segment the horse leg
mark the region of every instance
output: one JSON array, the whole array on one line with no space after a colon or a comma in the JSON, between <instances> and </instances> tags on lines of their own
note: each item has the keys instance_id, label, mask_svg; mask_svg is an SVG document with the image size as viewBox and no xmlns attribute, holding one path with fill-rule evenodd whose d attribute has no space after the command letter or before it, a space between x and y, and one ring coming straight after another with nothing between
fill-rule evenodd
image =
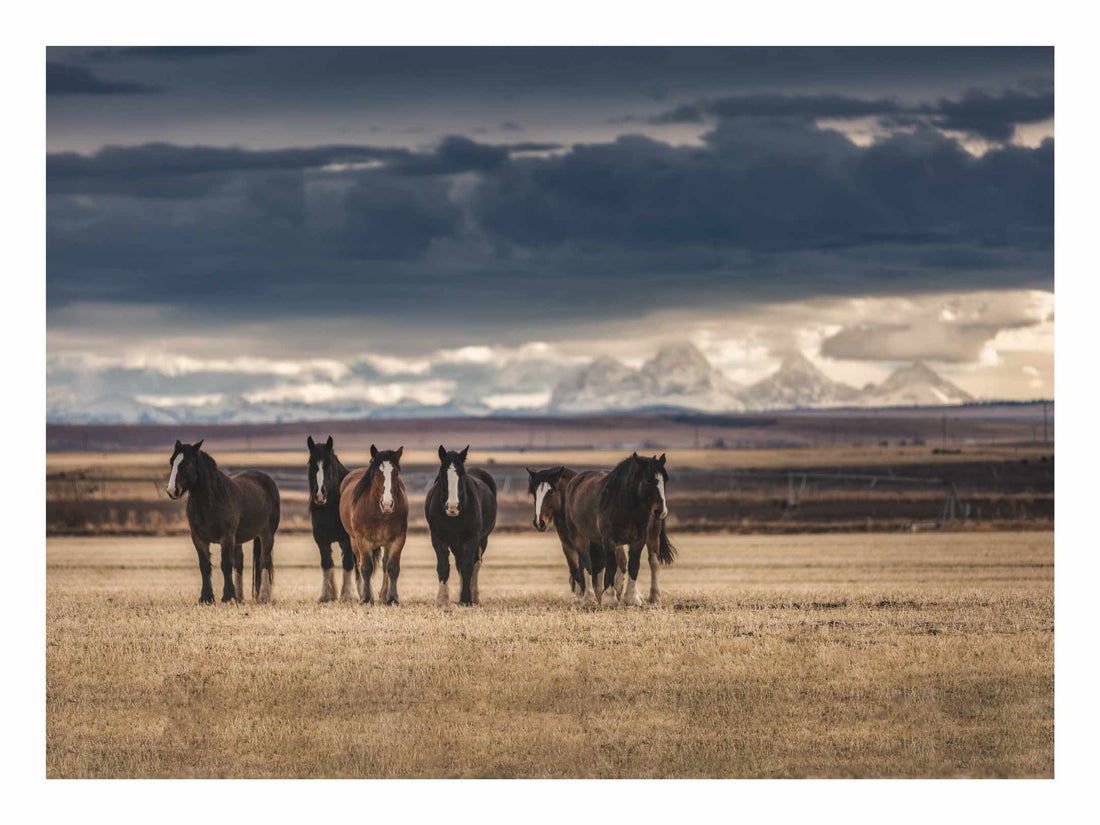
<instances>
[{"instance_id":1,"label":"horse leg","mask_svg":"<svg viewBox=\"0 0 1100 825\"><path fill-rule=\"evenodd\" d=\"M568 545L563 545L563 550L569 571L569 581L570 589L577 601L583 598L584 581L582 576L579 557L575 549Z\"/></svg>"},{"instance_id":2,"label":"horse leg","mask_svg":"<svg viewBox=\"0 0 1100 825\"><path fill-rule=\"evenodd\" d=\"M253 541L253 575L252 596L254 601L259 601L261 585L262 557L262 543L258 535Z\"/></svg>"},{"instance_id":3,"label":"horse leg","mask_svg":"<svg viewBox=\"0 0 1100 825\"><path fill-rule=\"evenodd\" d=\"M478 584L479 574L482 564L484 553L487 547L487 537L479 543L473 566L471 586L473 604L480 604L479 595L479 588Z\"/></svg>"},{"instance_id":4,"label":"horse leg","mask_svg":"<svg viewBox=\"0 0 1100 825\"><path fill-rule=\"evenodd\" d=\"M231 537L221 542L221 552L220 565L223 576L223 594L221 600L223 603L232 601L234 597L233 566L236 544L234 539Z\"/></svg>"},{"instance_id":5,"label":"horse leg","mask_svg":"<svg viewBox=\"0 0 1100 825\"><path fill-rule=\"evenodd\" d=\"M594 606L599 606L603 587L604 553L601 545L590 541L587 556L587 562L583 584L585 592L584 601Z\"/></svg>"},{"instance_id":6,"label":"horse leg","mask_svg":"<svg viewBox=\"0 0 1100 825\"><path fill-rule=\"evenodd\" d=\"M465 606L470 606L474 603L472 591L474 572L478 551L478 543L476 540L463 546L456 555L461 579L461 586L459 604Z\"/></svg>"},{"instance_id":7,"label":"horse leg","mask_svg":"<svg viewBox=\"0 0 1100 825\"><path fill-rule=\"evenodd\" d=\"M660 536L660 528L650 533L646 543L648 554L648 559L651 573L650 590L648 601L652 604L657 604L660 599L658 584L659 555L658 555Z\"/></svg>"},{"instance_id":8,"label":"horse leg","mask_svg":"<svg viewBox=\"0 0 1100 825\"><path fill-rule=\"evenodd\" d=\"M432 543L437 559L437 573L439 585L435 602L437 606L445 606L449 603L448 582L450 571L449 547L442 541L432 537Z\"/></svg>"},{"instance_id":9,"label":"horse leg","mask_svg":"<svg viewBox=\"0 0 1100 825\"><path fill-rule=\"evenodd\" d=\"M270 602L273 597L273 534L268 533L260 535L261 549L261 564L260 589L257 601L264 603Z\"/></svg>"},{"instance_id":10,"label":"horse leg","mask_svg":"<svg viewBox=\"0 0 1100 825\"><path fill-rule=\"evenodd\" d=\"M319 551L322 571L322 590L317 602L321 603L336 600L335 571L332 555L331 542L324 540L315 533L314 537Z\"/></svg>"},{"instance_id":11,"label":"horse leg","mask_svg":"<svg viewBox=\"0 0 1100 825\"><path fill-rule=\"evenodd\" d=\"M238 603L242 603L244 599L243 588L243 572L244 556L242 544L236 544L234 550L234 560L233 558L234 570L233 578L234 584L235 598Z\"/></svg>"},{"instance_id":12,"label":"horse leg","mask_svg":"<svg viewBox=\"0 0 1100 825\"><path fill-rule=\"evenodd\" d=\"M389 573L390 551L388 544L381 548L381 559L382 581L379 593L379 601L383 604L390 604L389 597L391 588L390 571Z\"/></svg>"},{"instance_id":13,"label":"horse leg","mask_svg":"<svg viewBox=\"0 0 1100 825\"><path fill-rule=\"evenodd\" d=\"M637 582L640 566L641 554L643 543L629 546L628 560L627 579L625 590L622 601L624 605L639 606L643 603L637 591Z\"/></svg>"},{"instance_id":14,"label":"horse leg","mask_svg":"<svg viewBox=\"0 0 1100 825\"><path fill-rule=\"evenodd\" d=\"M605 578L599 596L599 602L601 606L613 606L618 601L622 572L625 568L625 552L620 566L618 556L621 551L618 546L605 541L603 545L603 552L606 568ZM612 572L615 576L611 581Z\"/></svg>"},{"instance_id":15,"label":"horse leg","mask_svg":"<svg viewBox=\"0 0 1100 825\"><path fill-rule=\"evenodd\" d=\"M358 561L361 573L361 579L363 583L363 587L360 600L362 604L373 604L373 596L371 588L371 580L374 570L374 559L370 548L366 548L360 541L353 539L352 541Z\"/></svg>"},{"instance_id":16,"label":"horse leg","mask_svg":"<svg viewBox=\"0 0 1100 825\"><path fill-rule=\"evenodd\" d=\"M361 574L356 562L356 558L350 538L339 539L342 559L343 578L340 595L340 601L359 601L362 596Z\"/></svg>"},{"instance_id":17,"label":"horse leg","mask_svg":"<svg viewBox=\"0 0 1100 825\"><path fill-rule=\"evenodd\" d=\"M399 536L391 545L388 551L387 571L389 575L389 580L390 586L387 603L392 604L399 604L398 590L397 585L400 569L401 554L406 540L406 536Z\"/></svg>"},{"instance_id":18,"label":"horse leg","mask_svg":"<svg viewBox=\"0 0 1100 825\"><path fill-rule=\"evenodd\" d=\"M197 552L202 584L199 600L200 603L213 603L214 599L211 580L211 566L209 546L209 542L201 539L192 534L192 540Z\"/></svg>"}]
</instances>

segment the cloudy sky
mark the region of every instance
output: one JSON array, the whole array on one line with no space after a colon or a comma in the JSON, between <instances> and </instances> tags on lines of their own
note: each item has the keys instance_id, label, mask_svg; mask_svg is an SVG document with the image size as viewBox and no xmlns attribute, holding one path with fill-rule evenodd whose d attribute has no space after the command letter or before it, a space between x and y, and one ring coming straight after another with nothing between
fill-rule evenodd
<instances>
[{"instance_id":1,"label":"cloudy sky","mask_svg":"<svg viewBox=\"0 0 1100 825\"><path fill-rule=\"evenodd\" d=\"M859 49L59 48L47 50L47 327L49 403L71 409L123 400L168 407L239 396L253 402L432 404L478 400L492 408L539 406L562 373L606 353L636 366L667 341L691 340L734 380L747 383L766 376L787 352L800 350L834 378L858 385L880 380L899 364L920 358L976 397L1011 399L1053 397L1053 49Z\"/></svg>"}]
</instances>

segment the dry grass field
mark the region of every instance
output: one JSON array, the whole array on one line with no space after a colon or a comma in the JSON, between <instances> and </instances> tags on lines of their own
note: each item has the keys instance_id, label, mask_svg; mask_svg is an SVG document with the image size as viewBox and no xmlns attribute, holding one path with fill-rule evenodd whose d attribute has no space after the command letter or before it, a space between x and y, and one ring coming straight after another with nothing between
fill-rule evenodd
<instances>
[{"instance_id":1,"label":"dry grass field","mask_svg":"<svg viewBox=\"0 0 1100 825\"><path fill-rule=\"evenodd\" d=\"M865 446L861 447L826 447L770 449L683 449L667 450L675 467L708 470L736 469L839 468L856 465L897 463L901 465L927 460L932 448L925 446ZM49 452L46 456L47 473L82 471L106 476L143 471L165 474L173 446L170 440L160 452L89 452L69 451ZM613 466L630 452L621 449L496 450L475 449L478 462L537 467L564 464L568 466ZM1015 446L976 444L958 452L938 455L935 461L943 463L1028 459L1035 460L1052 452L1050 444ZM213 453L220 465L265 468L303 464L308 457L303 447L296 451L226 451ZM402 466L416 464L437 465L438 459L434 449L405 449ZM349 468L369 464L369 450L337 447L340 457ZM663 448L649 448L649 453L667 451Z\"/></svg>"},{"instance_id":2,"label":"dry grass field","mask_svg":"<svg viewBox=\"0 0 1100 825\"><path fill-rule=\"evenodd\" d=\"M276 604L198 606L199 575L187 538L51 538L47 540L47 776L59 777L1051 777L1054 770L1054 567L1053 532L753 537L681 536L678 564L662 572L662 606L591 611L571 606L559 547L553 536L503 535L491 542L481 578L481 608L434 608L434 560L423 537L412 537L404 553L400 608L315 603L320 577L310 538L290 535L276 541Z\"/></svg>"}]
</instances>

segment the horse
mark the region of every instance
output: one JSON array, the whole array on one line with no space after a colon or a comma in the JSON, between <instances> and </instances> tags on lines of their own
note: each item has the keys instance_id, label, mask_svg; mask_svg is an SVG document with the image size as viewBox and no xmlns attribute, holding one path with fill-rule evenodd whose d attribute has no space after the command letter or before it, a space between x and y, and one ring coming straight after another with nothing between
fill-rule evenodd
<instances>
[{"instance_id":1,"label":"horse","mask_svg":"<svg viewBox=\"0 0 1100 825\"><path fill-rule=\"evenodd\" d=\"M447 451L441 444L438 451L440 462L439 472L425 499L425 514L429 527L433 548L436 554L439 585L436 600L437 606L444 606L449 602L448 583L450 572L449 553L453 552L461 578L460 604L467 606L479 603L478 576L490 534L495 527L497 510L497 485L489 473L478 468L467 470L465 466L469 445L460 452Z\"/></svg>"},{"instance_id":2,"label":"horse","mask_svg":"<svg viewBox=\"0 0 1100 825\"><path fill-rule=\"evenodd\" d=\"M253 597L258 603L271 601L274 575L272 556L274 537L280 521L280 498L278 489L271 476L256 470L247 470L229 475L221 471L212 457L201 450L203 441L188 446L177 440L170 461L170 473L166 490L172 500L188 496L186 508L192 540L197 552L202 582L199 603L213 603L214 597L211 580L210 543L219 543L221 550L221 567L224 579L222 602L243 601L243 543L253 542Z\"/></svg>"},{"instance_id":3,"label":"horse","mask_svg":"<svg viewBox=\"0 0 1100 825\"><path fill-rule=\"evenodd\" d=\"M332 435L323 444L316 444L310 435L307 439L309 454L307 473L310 493L309 511L313 537L319 551L322 571L322 588L318 602L328 602L337 599L335 573L332 555L332 543L338 543L342 554L343 579L340 600L359 600L361 593L361 580L350 538L340 519L341 483L349 472L334 452Z\"/></svg>"},{"instance_id":4,"label":"horse","mask_svg":"<svg viewBox=\"0 0 1100 825\"><path fill-rule=\"evenodd\" d=\"M408 518L408 501L400 473L400 460L403 453L403 446L394 451L380 451L372 444L370 448L371 460L367 468L353 471L340 483L340 519L351 540L358 562L362 584L361 602L365 604L372 603L371 578L381 556L383 573L379 599L383 604L397 604L401 552L406 541Z\"/></svg>"},{"instance_id":5,"label":"horse","mask_svg":"<svg viewBox=\"0 0 1100 825\"><path fill-rule=\"evenodd\" d=\"M569 538L565 514L565 489L569 481L577 475L576 471L562 466L541 470L533 470L529 467L525 468L529 475L529 493L532 497L534 504L533 526L540 532L546 532L552 522L558 535L569 570L569 585L578 600L584 597L584 582L581 558Z\"/></svg>"},{"instance_id":6,"label":"horse","mask_svg":"<svg viewBox=\"0 0 1100 825\"><path fill-rule=\"evenodd\" d=\"M659 602L658 566L673 563L676 551L667 536L666 525L668 509L665 491L668 475L665 468L666 456L644 458L635 453L606 474L591 471L578 474L566 487L566 515L568 532L576 548L589 551L592 563L591 573L595 591L593 601L602 605L614 603L616 597L626 605L640 605L643 601L636 590L642 547L647 547L651 573L649 602ZM614 594L610 593L607 579L611 577L613 560L615 564L613 582ZM602 581L598 575L602 561L606 561L607 573ZM596 553L596 544L602 552Z\"/></svg>"}]
</instances>

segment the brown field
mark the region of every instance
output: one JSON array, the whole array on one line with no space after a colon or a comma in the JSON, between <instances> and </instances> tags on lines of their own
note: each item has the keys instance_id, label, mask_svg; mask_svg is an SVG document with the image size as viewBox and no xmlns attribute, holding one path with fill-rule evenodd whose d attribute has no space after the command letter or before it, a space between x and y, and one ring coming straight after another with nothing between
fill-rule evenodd
<instances>
[{"instance_id":1,"label":"brown field","mask_svg":"<svg viewBox=\"0 0 1100 825\"><path fill-rule=\"evenodd\" d=\"M680 536L678 563L662 573L662 606L588 611L569 604L559 546L553 536L501 535L491 542L481 580L483 607L442 611L434 607L434 560L423 537L411 537L403 562L400 608L314 603L320 578L310 538L285 535L276 541L276 604L200 607L194 553L185 537L47 539L47 775L51 777L383 777L770 777L774 776L879 777L1053 777L1054 565L1053 532L792 536Z\"/></svg>"},{"instance_id":2,"label":"brown field","mask_svg":"<svg viewBox=\"0 0 1100 825\"><path fill-rule=\"evenodd\" d=\"M704 449L676 448L667 451L676 468L712 470L843 468L858 465L906 465L928 460L933 448L928 446L865 446L767 449ZM51 452L46 455L47 473L82 471L106 476L141 471L166 474L172 443L168 442L161 452ZM631 451L622 449L506 450L484 449L471 452L479 464L546 466L561 464L569 466L613 466ZM1051 444L1009 445L975 444L953 453L935 455L936 463L955 463L981 461L1037 460L1052 453ZM308 457L303 446L299 451L238 451L212 452L219 464L228 467L272 468L292 464L304 466ZM401 464L439 464L435 449L406 449ZM365 466L369 461L369 449L340 449L336 449L347 467ZM662 448L650 448L649 453L666 451Z\"/></svg>"}]
</instances>

